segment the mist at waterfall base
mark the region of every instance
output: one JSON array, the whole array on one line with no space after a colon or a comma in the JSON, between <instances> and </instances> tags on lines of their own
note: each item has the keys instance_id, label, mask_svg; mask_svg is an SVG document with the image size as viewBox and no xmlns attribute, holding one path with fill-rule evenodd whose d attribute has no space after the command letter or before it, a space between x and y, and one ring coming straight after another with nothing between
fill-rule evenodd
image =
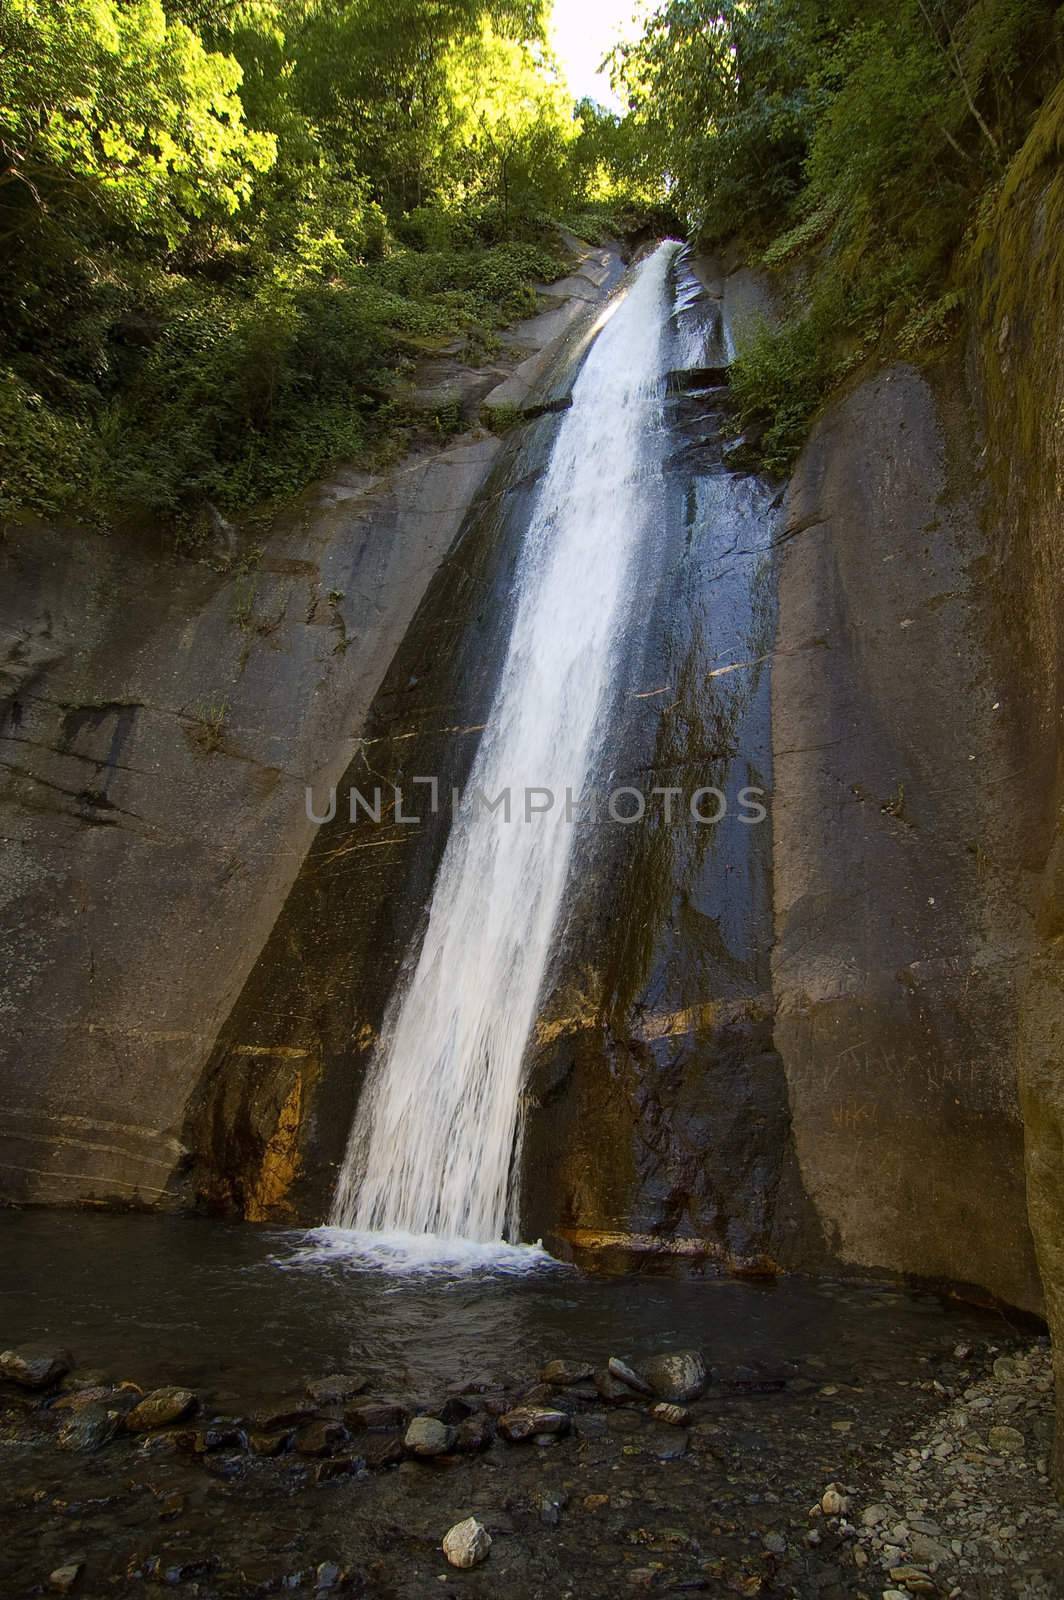
<instances>
[{"instance_id":1,"label":"mist at waterfall base","mask_svg":"<svg viewBox=\"0 0 1064 1600\"><path fill-rule=\"evenodd\" d=\"M300 1259L352 1255L388 1271L543 1270L552 1260L541 1248L510 1243L516 1233L512 1176L519 1162L522 1067L565 893L575 832L558 808L517 827L486 808L471 807L456 819L437 876L423 942L392 995L354 1125L329 1224L308 1237ZM515 615L500 682L469 780L469 793L539 786L559 793L585 790L606 736L613 663L629 617L638 551L655 514L661 479L664 380L672 350L670 269L679 246L669 241L644 260L605 314L573 387L573 403L562 419L523 545L515 582Z\"/></svg>"}]
</instances>

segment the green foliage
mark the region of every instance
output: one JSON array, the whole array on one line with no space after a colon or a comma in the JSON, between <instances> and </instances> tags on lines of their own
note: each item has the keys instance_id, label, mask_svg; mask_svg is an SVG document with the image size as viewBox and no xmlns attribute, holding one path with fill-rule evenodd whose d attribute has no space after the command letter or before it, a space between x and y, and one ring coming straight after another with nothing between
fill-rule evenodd
<instances>
[{"instance_id":1,"label":"green foliage","mask_svg":"<svg viewBox=\"0 0 1064 1600\"><path fill-rule=\"evenodd\" d=\"M787 466L822 398L873 344L920 358L950 339L965 297L956 262L986 193L995 190L1040 101L1060 75L1061 41L1055 0L900 0L886 8L864 0L670 0L650 18L642 41L619 54L616 67L632 98L633 116L671 174L692 229L710 244L743 235L770 268L816 260L810 287L795 299L779 330L764 333L736 366L734 387L740 415L761 431L764 460L776 471Z\"/></svg>"},{"instance_id":2,"label":"green foliage","mask_svg":"<svg viewBox=\"0 0 1064 1600\"><path fill-rule=\"evenodd\" d=\"M209 504L228 512L295 490L338 458L392 455L417 422L395 397L417 355L455 341L471 361L491 358L499 326L537 309L536 285L566 270L556 231L544 221L585 199L590 183L583 129L546 56L540 0L133 0L0 0L0 344L1 514L23 507L107 520L147 512L192 540ZM609 190L624 163L617 151L607 174L599 161L595 182ZM458 427L458 414L442 413L430 423L442 435Z\"/></svg>"},{"instance_id":3,"label":"green foliage","mask_svg":"<svg viewBox=\"0 0 1064 1600\"><path fill-rule=\"evenodd\" d=\"M844 324L851 311L836 279L806 307L797 307L777 326L762 325L731 366L731 394L738 427L754 435L758 460L768 472L781 475L787 471L804 441L811 417L844 370L847 360L838 353L835 338L840 321Z\"/></svg>"},{"instance_id":4,"label":"green foliage","mask_svg":"<svg viewBox=\"0 0 1064 1600\"><path fill-rule=\"evenodd\" d=\"M30 232L47 200L51 227L72 227L85 212L135 227L174 245L200 220L231 216L250 196L254 177L273 163L277 146L272 134L247 127L238 93L242 72L234 58L205 48L201 38L182 22L168 19L159 0L7 0L0 16L0 148L3 184L18 186L23 230Z\"/></svg>"}]
</instances>

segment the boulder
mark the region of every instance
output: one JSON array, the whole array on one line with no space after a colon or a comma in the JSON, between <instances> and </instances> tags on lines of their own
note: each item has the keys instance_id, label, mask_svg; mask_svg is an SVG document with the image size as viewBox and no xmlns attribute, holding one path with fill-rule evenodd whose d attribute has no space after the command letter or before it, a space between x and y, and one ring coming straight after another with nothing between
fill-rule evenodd
<instances>
[{"instance_id":1,"label":"boulder","mask_svg":"<svg viewBox=\"0 0 1064 1600\"><path fill-rule=\"evenodd\" d=\"M705 1363L700 1351L687 1350L658 1354L641 1363L641 1372L655 1395L661 1399L674 1403L683 1403L698 1398L704 1390L707 1379Z\"/></svg>"}]
</instances>

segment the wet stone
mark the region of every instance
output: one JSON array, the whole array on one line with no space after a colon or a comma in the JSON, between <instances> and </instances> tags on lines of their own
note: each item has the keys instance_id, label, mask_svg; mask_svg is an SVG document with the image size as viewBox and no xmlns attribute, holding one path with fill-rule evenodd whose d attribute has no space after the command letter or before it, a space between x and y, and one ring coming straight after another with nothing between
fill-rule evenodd
<instances>
[{"instance_id":1,"label":"wet stone","mask_svg":"<svg viewBox=\"0 0 1064 1600\"><path fill-rule=\"evenodd\" d=\"M52 1413L76 1412L91 1404L108 1399L115 1393L109 1384L101 1384L86 1387L60 1396L51 1404ZM132 1396L126 1409L130 1409L136 1398Z\"/></svg>"},{"instance_id":2,"label":"wet stone","mask_svg":"<svg viewBox=\"0 0 1064 1600\"><path fill-rule=\"evenodd\" d=\"M295 1433L294 1446L297 1453L307 1457L320 1457L333 1455L347 1442L348 1432L342 1423L330 1420L319 1420L306 1423Z\"/></svg>"},{"instance_id":3,"label":"wet stone","mask_svg":"<svg viewBox=\"0 0 1064 1600\"><path fill-rule=\"evenodd\" d=\"M651 1384L628 1364L619 1358L610 1356L607 1365L607 1369L610 1376L637 1393L650 1396L653 1392Z\"/></svg>"},{"instance_id":4,"label":"wet stone","mask_svg":"<svg viewBox=\"0 0 1064 1600\"><path fill-rule=\"evenodd\" d=\"M568 1386L559 1397L578 1404L597 1405L600 1401L601 1397L594 1383L590 1381L583 1381Z\"/></svg>"},{"instance_id":5,"label":"wet stone","mask_svg":"<svg viewBox=\"0 0 1064 1600\"><path fill-rule=\"evenodd\" d=\"M80 1408L68 1418L59 1431L58 1442L63 1449L87 1453L94 1452L102 1448L112 1440L118 1431L122 1418L122 1413L104 1402L95 1402Z\"/></svg>"},{"instance_id":6,"label":"wet stone","mask_svg":"<svg viewBox=\"0 0 1064 1600\"><path fill-rule=\"evenodd\" d=\"M125 1419L125 1427L132 1432L144 1432L167 1427L186 1418L196 1406L196 1396L191 1390L175 1387L163 1387L149 1393L130 1410Z\"/></svg>"},{"instance_id":7,"label":"wet stone","mask_svg":"<svg viewBox=\"0 0 1064 1600\"><path fill-rule=\"evenodd\" d=\"M452 1448L454 1435L452 1428L438 1419L428 1416L418 1416L409 1423L404 1439L405 1448L411 1454L418 1457L429 1458L445 1454Z\"/></svg>"},{"instance_id":8,"label":"wet stone","mask_svg":"<svg viewBox=\"0 0 1064 1600\"><path fill-rule=\"evenodd\" d=\"M315 1482L321 1484L356 1475L365 1469L365 1460L361 1457L333 1457L319 1462L315 1470Z\"/></svg>"},{"instance_id":9,"label":"wet stone","mask_svg":"<svg viewBox=\"0 0 1064 1600\"><path fill-rule=\"evenodd\" d=\"M541 1382L536 1383L521 1391L521 1403L527 1405L536 1405L549 1407L557 1403L554 1391L551 1385Z\"/></svg>"},{"instance_id":10,"label":"wet stone","mask_svg":"<svg viewBox=\"0 0 1064 1600\"><path fill-rule=\"evenodd\" d=\"M318 1406L340 1405L353 1398L367 1387L367 1380L360 1375L344 1374L333 1374L307 1383L306 1393Z\"/></svg>"},{"instance_id":11,"label":"wet stone","mask_svg":"<svg viewBox=\"0 0 1064 1600\"><path fill-rule=\"evenodd\" d=\"M581 1383L591 1377L592 1367L586 1363L562 1360L553 1360L545 1365L540 1375L543 1382L554 1386L565 1387Z\"/></svg>"},{"instance_id":12,"label":"wet stone","mask_svg":"<svg viewBox=\"0 0 1064 1600\"><path fill-rule=\"evenodd\" d=\"M259 1413L255 1419L255 1426L258 1431L270 1433L279 1429L294 1427L304 1421L312 1419L317 1415L317 1409L314 1405L302 1400L287 1403L274 1411Z\"/></svg>"},{"instance_id":13,"label":"wet stone","mask_svg":"<svg viewBox=\"0 0 1064 1600\"><path fill-rule=\"evenodd\" d=\"M705 1388L707 1377L704 1359L698 1351L689 1350L656 1355L643 1362L641 1370L653 1391L659 1398L675 1403L681 1403L698 1398Z\"/></svg>"},{"instance_id":14,"label":"wet stone","mask_svg":"<svg viewBox=\"0 0 1064 1600\"><path fill-rule=\"evenodd\" d=\"M671 1426L682 1426L689 1420L689 1413L686 1408L667 1402L660 1402L651 1408L650 1415L658 1421Z\"/></svg>"},{"instance_id":15,"label":"wet stone","mask_svg":"<svg viewBox=\"0 0 1064 1600\"><path fill-rule=\"evenodd\" d=\"M233 1420L215 1419L206 1427L197 1432L194 1447L198 1454L220 1449L247 1449L249 1442L248 1433L240 1423Z\"/></svg>"},{"instance_id":16,"label":"wet stone","mask_svg":"<svg viewBox=\"0 0 1064 1600\"><path fill-rule=\"evenodd\" d=\"M289 1448L293 1438L293 1430L285 1430L277 1432L253 1431L248 1435L248 1446L252 1453L264 1457L276 1457Z\"/></svg>"},{"instance_id":17,"label":"wet stone","mask_svg":"<svg viewBox=\"0 0 1064 1600\"><path fill-rule=\"evenodd\" d=\"M453 1426L464 1421L471 1416L476 1408L469 1401L458 1396L451 1396L439 1407L434 1410L431 1414L444 1423Z\"/></svg>"},{"instance_id":18,"label":"wet stone","mask_svg":"<svg viewBox=\"0 0 1064 1600\"><path fill-rule=\"evenodd\" d=\"M489 1416L496 1417L502 1416L511 1408L512 1402L508 1397L497 1393L484 1393L479 1400L479 1405Z\"/></svg>"},{"instance_id":19,"label":"wet stone","mask_svg":"<svg viewBox=\"0 0 1064 1600\"><path fill-rule=\"evenodd\" d=\"M32 1343L5 1350L0 1355L0 1376L25 1388L35 1390L45 1389L59 1382L74 1366L73 1358L67 1351L38 1343Z\"/></svg>"},{"instance_id":20,"label":"wet stone","mask_svg":"<svg viewBox=\"0 0 1064 1600\"><path fill-rule=\"evenodd\" d=\"M600 1369L594 1373L594 1383L599 1399L610 1405L631 1404L637 1397L629 1386L617 1378L607 1369Z\"/></svg>"},{"instance_id":21,"label":"wet stone","mask_svg":"<svg viewBox=\"0 0 1064 1600\"><path fill-rule=\"evenodd\" d=\"M474 1453L488 1447L494 1438L494 1429L490 1420L485 1416L474 1416L467 1419L459 1424L455 1431L454 1448L457 1453L463 1454Z\"/></svg>"},{"instance_id":22,"label":"wet stone","mask_svg":"<svg viewBox=\"0 0 1064 1600\"><path fill-rule=\"evenodd\" d=\"M382 1400L362 1400L346 1408L344 1414L345 1423L353 1432L396 1429L402 1427L408 1418L405 1408L397 1402Z\"/></svg>"},{"instance_id":23,"label":"wet stone","mask_svg":"<svg viewBox=\"0 0 1064 1600\"><path fill-rule=\"evenodd\" d=\"M397 1432L391 1433L372 1433L359 1442L367 1467L376 1470L401 1463L404 1458L402 1436Z\"/></svg>"},{"instance_id":24,"label":"wet stone","mask_svg":"<svg viewBox=\"0 0 1064 1600\"><path fill-rule=\"evenodd\" d=\"M554 1437L567 1432L571 1421L564 1411L536 1406L521 1406L509 1412L499 1419L498 1430L502 1437L512 1442L518 1442L538 1436Z\"/></svg>"}]
</instances>

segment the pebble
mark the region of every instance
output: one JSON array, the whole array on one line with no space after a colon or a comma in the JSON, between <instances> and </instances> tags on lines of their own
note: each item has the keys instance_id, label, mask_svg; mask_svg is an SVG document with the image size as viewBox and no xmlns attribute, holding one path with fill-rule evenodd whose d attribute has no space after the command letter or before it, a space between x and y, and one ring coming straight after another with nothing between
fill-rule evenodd
<instances>
[{"instance_id":1,"label":"pebble","mask_svg":"<svg viewBox=\"0 0 1064 1600\"><path fill-rule=\"evenodd\" d=\"M83 1569L83 1564L75 1562L62 1565L54 1570L49 1574L48 1583L49 1588L56 1592L66 1594L74 1588Z\"/></svg>"},{"instance_id":2,"label":"pebble","mask_svg":"<svg viewBox=\"0 0 1064 1600\"><path fill-rule=\"evenodd\" d=\"M850 1508L850 1498L840 1488L838 1484L832 1483L827 1486L822 1495L820 1503L821 1509L825 1516L840 1516Z\"/></svg>"},{"instance_id":3,"label":"pebble","mask_svg":"<svg viewBox=\"0 0 1064 1600\"><path fill-rule=\"evenodd\" d=\"M474 1517L469 1517L450 1528L443 1540L443 1551L449 1563L459 1569L473 1568L487 1558L492 1543L491 1537L484 1525Z\"/></svg>"},{"instance_id":4,"label":"pebble","mask_svg":"<svg viewBox=\"0 0 1064 1600\"><path fill-rule=\"evenodd\" d=\"M966 1371L963 1395L934 1414L933 1420L898 1451L882 1481L883 1501L874 1501L862 1512L856 1534L866 1559L888 1570L890 1581L908 1596L1005 1592L995 1580L1007 1572L1033 1573L1036 1587L1008 1586L1008 1593L1038 1598L1046 1593L1038 1572L1051 1570L1064 1543L1064 1512L1052 1501L1047 1484L1039 1484L1027 1465L1025 1434L1005 1419L1030 1410L1044 1427L1049 1423L1043 1386L1052 1368L1047 1343L1040 1341L1018 1356L998 1356L982 1378ZM971 1426L977 1418L982 1433Z\"/></svg>"},{"instance_id":5,"label":"pebble","mask_svg":"<svg viewBox=\"0 0 1064 1600\"><path fill-rule=\"evenodd\" d=\"M659 1421L672 1426L683 1426L689 1419L689 1413L684 1407L667 1402L660 1402L651 1407L650 1415Z\"/></svg>"}]
</instances>

